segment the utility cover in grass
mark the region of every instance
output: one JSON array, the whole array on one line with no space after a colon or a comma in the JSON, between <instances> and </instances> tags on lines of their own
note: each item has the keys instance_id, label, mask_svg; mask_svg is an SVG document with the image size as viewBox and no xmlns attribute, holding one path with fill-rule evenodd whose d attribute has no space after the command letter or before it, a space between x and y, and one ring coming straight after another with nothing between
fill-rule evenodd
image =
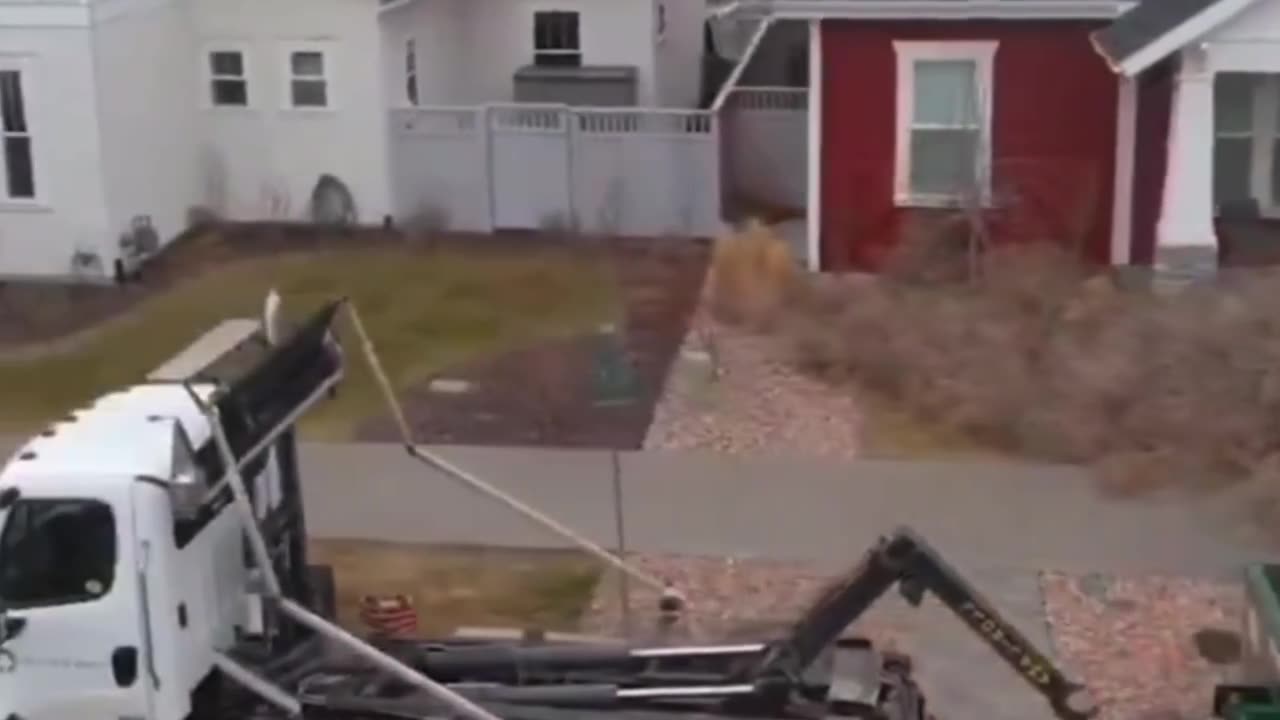
<instances>
[{"instance_id":1,"label":"utility cover in grass","mask_svg":"<svg viewBox=\"0 0 1280 720\"><path fill-rule=\"evenodd\" d=\"M600 328L601 343L593 364L593 373L595 405L600 406L630 404L637 399L639 392L639 379L635 368L632 364L620 337L613 326L605 325Z\"/></svg>"}]
</instances>

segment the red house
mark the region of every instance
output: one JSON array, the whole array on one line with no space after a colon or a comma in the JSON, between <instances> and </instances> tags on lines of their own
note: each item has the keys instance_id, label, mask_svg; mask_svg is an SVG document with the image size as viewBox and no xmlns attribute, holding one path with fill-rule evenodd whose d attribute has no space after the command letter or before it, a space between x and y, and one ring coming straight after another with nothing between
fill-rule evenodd
<instances>
[{"instance_id":1,"label":"red house","mask_svg":"<svg viewBox=\"0 0 1280 720\"><path fill-rule=\"evenodd\" d=\"M807 240L811 268L875 268L891 248L939 214L980 207L994 241L1050 240L1071 243L1098 264L1157 264L1175 270L1217 263L1223 223L1280 219L1280 0L744 0L718 12L761 19L729 86L733 86L771 26L807 26L808 86Z\"/></svg>"}]
</instances>

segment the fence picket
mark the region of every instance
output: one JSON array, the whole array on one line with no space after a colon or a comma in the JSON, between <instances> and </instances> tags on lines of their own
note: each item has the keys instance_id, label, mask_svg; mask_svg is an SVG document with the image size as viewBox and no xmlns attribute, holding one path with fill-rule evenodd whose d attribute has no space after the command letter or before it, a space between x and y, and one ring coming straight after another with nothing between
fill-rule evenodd
<instances>
[{"instance_id":1,"label":"fence picket","mask_svg":"<svg viewBox=\"0 0 1280 720\"><path fill-rule=\"evenodd\" d=\"M575 107L534 104L496 104L469 108L425 106L392 110L392 177L396 216L399 221L425 214L448 220L443 228L488 232L496 227L533 229L552 224L593 233L638 236L666 234L713 235L720 229L719 127L714 113L698 110Z\"/></svg>"}]
</instances>

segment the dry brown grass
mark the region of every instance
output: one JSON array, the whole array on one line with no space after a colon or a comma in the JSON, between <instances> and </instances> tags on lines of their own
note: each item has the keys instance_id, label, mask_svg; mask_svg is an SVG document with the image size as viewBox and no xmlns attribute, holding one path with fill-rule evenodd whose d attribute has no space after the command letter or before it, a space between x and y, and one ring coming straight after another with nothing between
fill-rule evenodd
<instances>
[{"instance_id":1,"label":"dry brown grass","mask_svg":"<svg viewBox=\"0 0 1280 720\"><path fill-rule=\"evenodd\" d=\"M717 317L725 321L765 326L781 311L798 277L798 268L785 242L762 223L752 219L742 231L716 239L707 285L711 308Z\"/></svg>"},{"instance_id":2,"label":"dry brown grass","mask_svg":"<svg viewBox=\"0 0 1280 720\"><path fill-rule=\"evenodd\" d=\"M1106 489L1130 495L1173 486L1215 491L1254 475L1266 458L1280 457L1280 288L1280 273L1262 270L1223 272L1219 283L1167 295L1123 287L1112 276L1088 272L1067 251L1042 243L988 250L973 274L956 264L971 262L960 253L905 250L883 277L816 277L793 283L784 306L752 301L722 312L723 317L750 316L756 305L771 307L766 317L790 342L797 364L837 382L853 381L897 403L902 411L993 447L1037 459L1097 464ZM761 287L734 275L736 286ZM763 247L764 239L752 237L749 243Z\"/></svg>"},{"instance_id":3,"label":"dry brown grass","mask_svg":"<svg viewBox=\"0 0 1280 720\"><path fill-rule=\"evenodd\" d=\"M600 576L600 565L579 552L433 546L354 540L313 540L310 547L314 562L334 566L339 622L356 632L366 631L359 619L359 600L364 595L406 594L414 599L421 634L440 636L462 626L538 627L550 630L575 630L579 619L589 606Z\"/></svg>"}]
</instances>

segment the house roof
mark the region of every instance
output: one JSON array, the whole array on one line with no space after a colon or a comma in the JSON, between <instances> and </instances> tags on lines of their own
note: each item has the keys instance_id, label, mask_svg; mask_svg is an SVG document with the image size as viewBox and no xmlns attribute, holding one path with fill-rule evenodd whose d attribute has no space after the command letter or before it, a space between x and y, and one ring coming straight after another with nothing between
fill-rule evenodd
<instances>
[{"instance_id":1,"label":"house roof","mask_svg":"<svg viewBox=\"0 0 1280 720\"><path fill-rule=\"evenodd\" d=\"M1236 15L1253 0L1144 0L1107 27L1095 33L1093 39L1096 48L1118 72L1131 75L1142 71Z\"/></svg>"},{"instance_id":2,"label":"house roof","mask_svg":"<svg viewBox=\"0 0 1280 720\"><path fill-rule=\"evenodd\" d=\"M1134 75L1176 52L1236 16L1256 0L707 0L709 12L716 18L741 14L783 19L840 18L863 19L1099 19L1112 22L1092 35L1095 47L1117 73Z\"/></svg>"},{"instance_id":3,"label":"house roof","mask_svg":"<svg viewBox=\"0 0 1280 720\"><path fill-rule=\"evenodd\" d=\"M743 11L783 18L839 17L861 19L1109 19L1118 17L1138 0L735 0L716 2L712 9L712 13L721 14Z\"/></svg>"}]
</instances>

